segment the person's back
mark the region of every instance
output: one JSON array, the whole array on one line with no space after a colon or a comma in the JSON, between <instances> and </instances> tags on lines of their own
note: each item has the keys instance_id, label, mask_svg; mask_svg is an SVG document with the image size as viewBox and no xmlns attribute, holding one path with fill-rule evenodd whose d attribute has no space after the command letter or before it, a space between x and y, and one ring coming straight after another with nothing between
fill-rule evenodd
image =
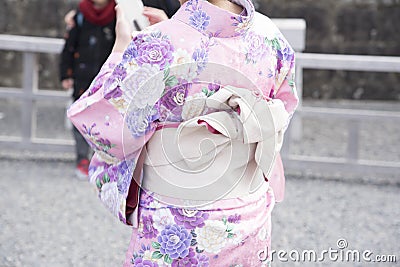
<instances>
[{"instance_id":1,"label":"person's back","mask_svg":"<svg viewBox=\"0 0 400 267\"><path fill-rule=\"evenodd\" d=\"M95 3L88 0L84 0L79 3L79 8L74 18L74 25L66 35L66 42L61 57L61 62L60 69L61 75L61 80L70 79L74 80L73 86L74 90L73 96L76 101L86 90L93 79L97 74L107 58L111 51L115 40L115 21L114 1L102 0L96 0L103 3L100 7L96 7Z\"/></svg>"},{"instance_id":2,"label":"person's back","mask_svg":"<svg viewBox=\"0 0 400 267\"><path fill-rule=\"evenodd\" d=\"M98 73L111 51L115 41L115 27L116 23L115 14L115 4L114 0L81 0L78 10L69 12L73 16L66 15L66 21L69 28L65 38L66 42L61 55L60 70L60 76L63 88L66 89L73 88L73 97L74 101L80 98L88 88L93 79ZM87 178L89 161L88 159L89 147L75 127L73 133L76 142L77 166L76 173L79 179ZM179 4L177 0L143 0L145 5L159 9L165 12L168 16L172 16L177 9Z\"/></svg>"},{"instance_id":3,"label":"person's back","mask_svg":"<svg viewBox=\"0 0 400 267\"><path fill-rule=\"evenodd\" d=\"M61 55L60 68L60 77L63 88L68 89L73 88L73 99L76 100L86 91L94 77L95 77L106 60L111 51L115 41L115 32L116 18L114 9L115 5L114 0L97 0L93 1L87 0L82 0L74 17L74 26L67 31L65 38L65 44ZM88 176L89 156L89 146L74 126L73 133L76 145L76 174L79 179L84 179Z\"/></svg>"},{"instance_id":4,"label":"person's back","mask_svg":"<svg viewBox=\"0 0 400 267\"><path fill-rule=\"evenodd\" d=\"M280 165L279 154L284 132L298 101L293 81L294 61L293 51L275 26L265 17L254 16L255 12L250 0L240 0L235 4L226 0L214 1L190 0L185 2L171 20L159 23L136 35L122 54L119 49L112 54L94 82L95 86L70 108L69 115L75 125L82 125L81 130L97 149L91 164L90 180L98 187L100 198L111 212L124 223L134 226L131 242L126 257L125 266L261 266L270 262L271 214L276 199L270 180L284 173L276 173L274 167Z\"/></svg>"},{"instance_id":5,"label":"person's back","mask_svg":"<svg viewBox=\"0 0 400 267\"><path fill-rule=\"evenodd\" d=\"M255 11L250 7L245 8L240 15L233 17L231 12L216 9L214 5L207 2L188 1L197 5L190 4L184 5L171 20L165 21L155 25L133 39L134 48L138 54L135 61L139 62L136 68L140 71L140 67L147 63L169 74L163 79L176 82L167 86L157 105L159 112L159 122L167 125L176 122L184 122L196 117L215 112L215 109L207 108L207 99L221 88L227 85L250 90L261 99L283 99L287 112L292 113L297 104L297 96L294 90L294 52L280 32L270 19L258 13L246 14ZM214 172L202 173L202 178L186 170L180 173L175 171L175 166L164 167L161 176L159 169L149 168L145 163L144 167L151 179L143 179L143 186L149 188L157 183L157 188L165 191L173 176L185 175L185 182L189 184L201 178L206 184L211 182L218 174ZM249 168L237 159L240 155L234 150L230 159L237 164L243 164L242 168ZM163 147L161 151L154 152L160 154L166 151L168 146L158 143L158 147ZM141 92L137 92L132 102L136 103L141 97ZM160 142L168 140L168 134L164 133ZM243 21L242 15L246 17L250 17L249 21ZM284 176L276 170L274 176ZM196 16L201 16L203 20L195 20ZM226 184L226 190L233 190L230 186ZM237 171L239 166L229 166ZM229 170L225 170L225 175L230 175ZM247 160L254 163L254 157ZM215 168L214 164L210 165L209 169ZM153 137L148 143L155 142ZM152 59L151 55L159 55ZM215 165L222 164L214 162Z\"/></svg>"},{"instance_id":6,"label":"person's back","mask_svg":"<svg viewBox=\"0 0 400 267\"><path fill-rule=\"evenodd\" d=\"M169 39L174 60L168 63L172 66L170 75L187 82L196 81L191 87L191 91L201 91L205 83L217 83L221 85L231 85L255 90L262 93L264 98L278 98L283 93L293 93L293 81L294 52L284 37L268 17L255 12L251 16L250 21L241 21L243 16L232 17L232 13L220 9L216 11L214 5L207 2L199 1L198 7L186 5L180 9L172 19L155 25L146 31L160 32L159 39L154 38L154 43L162 42L162 38ZM285 99L287 111L292 112L297 104L297 97L294 93L293 96ZM222 71L230 70L232 75L220 75L218 68ZM155 47L154 51L146 50L146 54L158 53ZM196 22L197 16L202 16L202 20ZM179 66L179 64L187 64L185 70L185 66ZM143 33L145 37L151 34ZM286 87L289 82L292 86ZM186 71L184 75L181 70ZM158 63L149 61L152 64ZM252 10L249 6L247 10Z\"/></svg>"}]
</instances>

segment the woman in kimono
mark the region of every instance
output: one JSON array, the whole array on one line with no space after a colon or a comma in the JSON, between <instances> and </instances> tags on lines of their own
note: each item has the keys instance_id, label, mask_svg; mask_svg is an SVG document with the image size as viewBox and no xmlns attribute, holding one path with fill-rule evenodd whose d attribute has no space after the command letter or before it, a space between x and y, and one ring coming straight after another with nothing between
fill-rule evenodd
<instances>
[{"instance_id":1,"label":"woman in kimono","mask_svg":"<svg viewBox=\"0 0 400 267\"><path fill-rule=\"evenodd\" d=\"M132 36L127 32L126 23L117 7L117 38L113 51L86 93L69 108L69 116L96 152L92 159L89 170L90 182L96 185L101 201L122 222L134 227L124 266L269 266L271 261L271 212L276 202L283 197L284 177L279 152L284 134L298 101L294 85L294 54L291 47L270 19L256 12L250 0L226 0L181 0L182 6L172 18L154 25Z\"/></svg>"}]
</instances>

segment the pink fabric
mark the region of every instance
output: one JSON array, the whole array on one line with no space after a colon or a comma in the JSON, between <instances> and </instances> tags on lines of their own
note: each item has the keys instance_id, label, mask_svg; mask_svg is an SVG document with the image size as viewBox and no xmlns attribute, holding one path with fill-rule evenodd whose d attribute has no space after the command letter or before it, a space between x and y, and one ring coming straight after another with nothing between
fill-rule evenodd
<instances>
[{"instance_id":1,"label":"pink fabric","mask_svg":"<svg viewBox=\"0 0 400 267\"><path fill-rule=\"evenodd\" d=\"M168 123L166 124L161 124L157 125L156 130L160 130L164 128L178 128L178 127L180 123Z\"/></svg>"},{"instance_id":2,"label":"pink fabric","mask_svg":"<svg viewBox=\"0 0 400 267\"><path fill-rule=\"evenodd\" d=\"M139 211L140 217L140 223L138 228L134 228L123 267L142 266L248 266L269 266L271 249L271 215L275 201L273 192L270 188L267 192L265 187L252 196L234 199L217 201L209 207L199 210L188 210L164 204L158 201L157 196L150 192L142 191ZM164 241L175 237L175 242L180 246L180 250L185 257L171 258L169 264L165 261L165 257L155 259L166 252L172 254L173 249L163 250ZM184 217L190 214L190 220ZM198 245L189 247L190 243Z\"/></svg>"},{"instance_id":3,"label":"pink fabric","mask_svg":"<svg viewBox=\"0 0 400 267\"><path fill-rule=\"evenodd\" d=\"M278 203L279 202L283 201L284 197L285 189L285 181L284 170L282 160L280 154L278 154L272 174L272 175L268 180L273 191L275 195L275 199Z\"/></svg>"},{"instance_id":4,"label":"pink fabric","mask_svg":"<svg viewBox=\"0 0 400 267\"><path fill-rule=\"evenodd\" d=\"M84 95L69 108L68 115L73 123L86 139L95 151L89 170L90 181L96 185L100 199L113 215L125 224L133 223L127 215L127 202L134 206L138 196L130 192L139 192L139 186L131 180L135 169L140 174L139 154L159 127L170 127L200 116L216 112L216 110L206 105L206 100L222 87L233 86L251 92L261 104L271 99L281 99L288 113L293 114L298 102L294 79L294 51L277 28L268 17L256 13L250 0L235 0L246 9L243 15L237 15L217 7L204 0L187 0L171 20L159 23L134 36L125 53L111 55ZM282 163L279 157L272 174L268 179L271 186L253 196L214 202L214 206L199 208L194 204L187 209L154 201L157 197L150 192L142 193L138 207L129 207L129 212L137 213L138 228L134 228L125 266L270 266L270 258L261 262L253 252L267 249L271 252L270 241L270 217L275 201L283 199L284 187L284 176Z\"/></svg>"},{"instance_id":5,"label":"pink fabric","mask_svg":"<svg viewBox=\"0 0 400 267\"><path fill-rule=\"evenodd\" d=\"M201 125L205 125L207 127L208 131L212 133L213 134L221 134L220 132L215 129L210 125L206 122L202 120L198 120L198 124Z\"/></svg>"}]
</instances>

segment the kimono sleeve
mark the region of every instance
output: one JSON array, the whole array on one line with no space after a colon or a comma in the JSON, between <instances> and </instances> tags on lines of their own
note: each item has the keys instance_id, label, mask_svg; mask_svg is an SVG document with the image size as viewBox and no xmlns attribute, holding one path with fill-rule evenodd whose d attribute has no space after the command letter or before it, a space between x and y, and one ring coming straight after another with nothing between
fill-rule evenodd
<instances>
[{"instance_id":1,"label":"kimono sleeve","mask_svg":"<svg viewBox=\"0 0 400 267\"><path fill-rule=\"evenodd\" d=\"M91 161L89 169L89 179L91 183L95 184L98 190L100 199L111 212L123 223L135 225L135 222L127 221L126 208L126 202L131 187L132 178L141 150L154 133L159 116L158 101L165 89L164 70L170 64L168 56L172 53L163 54L168 48L172 49L169 45L169 40L164 40L160 34L147 33L140 34L133 38L126 51L122 54L111 54L85 94L71 106L68 112L68 116L90 145L94 149L95 153ZM160 53L155 62L148 54Z\"/></svg>"},{"instance_id":2,"label":"kimono sleeve","mask_svg":"<svg viewBox=\"0 0 400 267\"><path fill-rule=\"evenodd\" d=\"M291 47L280 33L276 43L277 57L277 65L275 79L275 93L273 98L281 100L290 116L286 124L285 129L287 128L298 104L298 98L295 83L295 55L293 50ZM278 154L275 163L271 176L269 179L270 185L274 192L276 201L280 202L284 199L285 181L284 170L280 154Z\"/></svg>"},{"instance_id":3,"label":"kimono sleeve","mask_svg":"<svg viewBox=\"0 0 400 267\"><path fill-rule=\"evenodd\" d=\"M274 98L279 99L284 103L286 109L289 113L292 116L298 104L298 98L295 83L295 55L293 50L287 41L281 36L280 38L276 38L279 40L277 47L277 65L275 79L275 91Z\"/></svg>"}]
</instances>

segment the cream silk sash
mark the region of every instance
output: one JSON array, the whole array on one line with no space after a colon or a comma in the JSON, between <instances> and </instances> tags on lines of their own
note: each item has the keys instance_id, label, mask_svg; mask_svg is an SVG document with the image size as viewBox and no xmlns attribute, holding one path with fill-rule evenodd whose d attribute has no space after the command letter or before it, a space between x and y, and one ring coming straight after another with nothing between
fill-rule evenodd
<instances>
[{"instance_id":1,"label":"cream silk sash","mask_svg":"<svg viewBox=\"0 0 400 267\"><path fill-rule=\"evenodd\" d=\"M265 182L264 177L270 177L276 157L280 150L282 145L284 131L289 119L289 115L286 111L282 102L276 99L268 101L256 96L253 92L245 89L228 86L222 88L207 99L206 104L209 109L215 109L215 111L207 115L196 117L181 123L177 128L164 128L156 132L147 144L144 151L145 155L142 187L160 195L182 199L207 202L219 199L224 199L244 196L257 190Z\"/></svg>"}]
</instances>

